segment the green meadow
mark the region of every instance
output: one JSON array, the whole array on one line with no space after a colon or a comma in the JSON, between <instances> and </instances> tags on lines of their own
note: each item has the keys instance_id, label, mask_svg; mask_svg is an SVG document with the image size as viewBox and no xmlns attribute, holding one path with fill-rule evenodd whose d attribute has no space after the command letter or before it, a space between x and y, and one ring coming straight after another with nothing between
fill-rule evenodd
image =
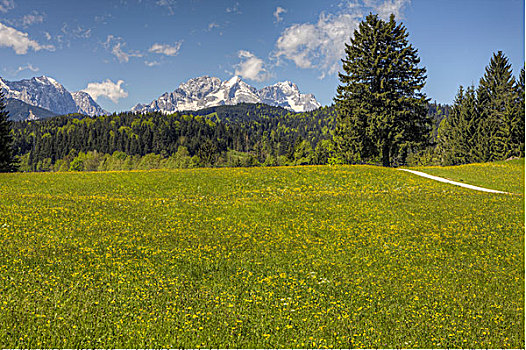
<instances>
[{"instance_id":1,"label":"green meadow","mask_svg":"<svg viewBox=\"0 0 526 350\"><path fill-rule=\"evenodd\" d=\"M393 169L368 166L321 166L168 170L125 172L0 174L0 348L156 348L160 347L213 348L524 348L524 160L509 162L458 167L419 169L433 174L511 192L517 195L485 193L437 182Z\"/></svg>"},{"instance_id":2,"label":"green meadow","mask_svg":"<svg viewBox=\"0 0 526 350\"><path fill-rule=\"evenodd\" d=\"M506 161L502 161L490 163L466 164L464 165L440 167L442 166L426 167L418 167L412 168L415 170L423 171L429 174L447 178L451 180L502 191L517 194L524 194L525 173L524 162L524 158Z\"/></svg>"}]
</instances>

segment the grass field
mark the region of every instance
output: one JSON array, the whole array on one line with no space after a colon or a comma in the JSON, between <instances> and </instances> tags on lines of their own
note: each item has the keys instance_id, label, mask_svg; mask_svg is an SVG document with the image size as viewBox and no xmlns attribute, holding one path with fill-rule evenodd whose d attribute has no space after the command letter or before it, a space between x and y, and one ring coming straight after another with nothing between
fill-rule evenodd
<instances>
[{"instance_id":1,"label":"grass field","mask_svg":"<svg viewBox=\"0 0 526 350\"><path fill-rule=\"evenodd\" d=\"M4 348L92 348L220 347L255 348L357 347L378 348L524 348L524 178L509 174L524 173L524 161L510 163L511 171L500 172L500 163L480 166L491 174L503 175L494 189L511 190L522 195L488 194L433 181L392 169L366 166L210 169L138 172L0 174L0 346ZM477 165L462 171L462 179L479 178ZM447 177L455 178L453 167Z\"/></svg>"},{"instance_id":2,"label":"grass field","mask_svg":"<svg viewBox=\"0 0 526 350\"><path fill-rule=\"evenodd\" d=\"M470 164L458 166L438 167L416 167L411 169L423 171L429 174L437 176L445 177L452 180L502 191L518 194L524 194L525 173L524 170L524 158L507 161L503 161L491 163Z\"/></svg>"}]
</instances>

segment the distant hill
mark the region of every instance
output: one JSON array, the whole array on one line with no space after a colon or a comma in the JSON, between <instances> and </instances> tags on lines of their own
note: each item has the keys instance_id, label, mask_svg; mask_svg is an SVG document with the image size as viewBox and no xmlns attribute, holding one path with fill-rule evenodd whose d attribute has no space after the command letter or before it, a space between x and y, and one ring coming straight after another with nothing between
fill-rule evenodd
<instances>
[{"instance_id":1,"label":"distant hill","mask_svg":"<svg viewBox=\"0 0 526 350\"><path fill-rule=\"evenodd\" d=\"M46 109L28 104L20 100L12 98L8 98L6 102L6 106L9 113L9 120L16 121L32 120L43 119L53 117L58 115Z\"/></svg>"},{"instance_id":2,"label":"distant hill","mask_svg":"<svg viewBox=\"0 0 526 350\"><path fill-rule=\"evenodd\" d=\"M206 108L195 111L183 111L178 114L184 114L205 116L214 121L231 122L243 122L265 118L278 118L288 114L297 114L297 113L286 108L273 106L261 103L242 103L235 105L224 105Z\"/></svg>"}]
</instances>

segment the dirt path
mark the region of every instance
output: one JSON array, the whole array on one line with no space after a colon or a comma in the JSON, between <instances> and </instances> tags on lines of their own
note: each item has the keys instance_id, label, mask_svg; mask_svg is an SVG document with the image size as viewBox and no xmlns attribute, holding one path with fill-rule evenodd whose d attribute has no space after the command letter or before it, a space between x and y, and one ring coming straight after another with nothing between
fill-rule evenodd
<instances>
[{"instance_id":1,"label":"dirt path","mask_svg":"<svg viewBox=\"0 0 526 350\"><path fill-rule=\"evenodd\" d=\"M475 190L485 192L495 193L510 194L507 192L499 191L480 187L467 184L454 181L444 178L431 175L418 171L406 169L397 169L399 170L409 172L413 174L434 180L441 182L447 183Z\"/></svg>"}]
</instances>

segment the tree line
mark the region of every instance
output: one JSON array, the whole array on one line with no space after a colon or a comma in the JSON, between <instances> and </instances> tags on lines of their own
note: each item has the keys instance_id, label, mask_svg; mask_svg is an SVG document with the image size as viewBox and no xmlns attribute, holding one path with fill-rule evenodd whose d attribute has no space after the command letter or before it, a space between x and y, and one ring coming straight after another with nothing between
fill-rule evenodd
<instances>
[{"instance_id":1,"label":"tree line","mask_svg":"<svg viewBox=\"0 0 526 350\"><path fill-rule=\"evenodd\" d=\"M434 151L437 163L444 165L450 165L492 161L524 156L525 121L524 90L524 67L520 73L519 78L515 79L512 72L511 65L505 55L500 51L493 55L484 75L480 80L478 87L472 86L465 89L460 86L449 116L440 123L436 142L437 146Z\"/></svg>"},{"instance_id":2,"label":"tree line","mask_svg":"<svg viewBox=\"0 0 526 350\"><path fill-rule=\"evenodd\" d=\"M115 170L152 168L159 164L170 167L278 165L324 164L327 160L327 149L331 136L330 132L334 127L335 111L332 106L305 113L294 113L280 108L280 115L276 115L273 107L262 105L242 104L233 107L216 110L204 115L178 113L167 115L156 113L143 114L125 113L90 118L77 115L60 116L40 121L13 122L14 150L20 161L20 170L26 171L73 170L94 170L94 166L82 167L79 162L87 164L95 162L92 158L98 159L102 170ZM236 113L228 114L232 108Z\"/></svg>"},{"instance_id":3,"label":"tree line","mask_svg":"<svg viewBox=\"0 0 526 350\"><path fill-rule=\"evenodd\" d=\"M338 157L345 163L358 164L365 163L380 164L384 166L415 165L451 165L475 162L484 162L524 156L524 67L518 79L514 78L510 63L501 51L494 54L478 87L460 88L453 106L444 110L438 107L433 110L425 108L428 99L422 92L427 77L425 68L419 66L420 61L417 50L408 42L408 33L403 24L395 22L393 14L387 22L371 13L359 26L345 50L347 56L342 60L343 72L339 73L340 83L335 100L338 111L334 139Z\"/></svg>"},{"instance_id":4,"label":"tree line","mask_svg":"<svg viewBox=\"0 0 526 350\"><path fill-rule=\"evenodd\" d=\"M334 106L324 107L311 112L299 113L260 104L242 104L234 106L224 106L198 111L194 114L178 113L167 115L156 113L145 114L123 113L108 116L88 117L77 115L61 116L38 121L13 122L14 149L18 159L20 171L78 171L151 169L160 168L184 168L208 166L263 166L319 164L338 163L331 135L335 128L336 110ZM439 120L449 107L435 103L428 106L432 120Z\"/></svg>"}]
</instances>

